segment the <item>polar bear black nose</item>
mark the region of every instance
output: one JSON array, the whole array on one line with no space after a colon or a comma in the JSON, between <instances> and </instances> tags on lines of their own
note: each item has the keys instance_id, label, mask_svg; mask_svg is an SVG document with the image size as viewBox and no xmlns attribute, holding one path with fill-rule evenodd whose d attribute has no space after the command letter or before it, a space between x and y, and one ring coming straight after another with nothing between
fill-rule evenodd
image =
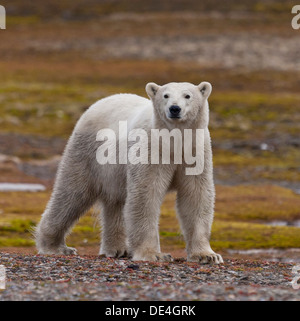
<instances>
[{"instance_id":1,"label":"polar bear black nose","mask_svg":"<svg viewBox=\"0 0 300 321\"><path fill-rule=\"evenodd\" d=\"M180 113L181 109L180 107L176 105L172 105L169 109L170 113L172 117L178 117L179 113Z\"/></svg>"}]
</instances>

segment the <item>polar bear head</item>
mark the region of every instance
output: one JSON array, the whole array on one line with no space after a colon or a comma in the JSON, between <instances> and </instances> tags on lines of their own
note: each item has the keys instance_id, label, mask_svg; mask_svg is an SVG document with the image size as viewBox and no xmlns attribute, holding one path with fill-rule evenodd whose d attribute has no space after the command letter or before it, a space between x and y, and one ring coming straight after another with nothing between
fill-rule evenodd
<instances>
[{"instance_id":1,"label":"polar bear head","mask_svg":"<svg viewBox=\"0 0 300 321\"><path fill-rule=\"evenodd\" d=\"M201 121L201 118L205 117L204 123L208 123L208 107L207 100L212 90L212 85L208 82L201 82L198 86L185 82L176 83L174 82L161 86L160 86L152 82L146 85L146 91L153 104L155 110L158 114L161 120L169 127L169 125L182 124L189 125L192 123Z\"/></svg>"}]
</instances>

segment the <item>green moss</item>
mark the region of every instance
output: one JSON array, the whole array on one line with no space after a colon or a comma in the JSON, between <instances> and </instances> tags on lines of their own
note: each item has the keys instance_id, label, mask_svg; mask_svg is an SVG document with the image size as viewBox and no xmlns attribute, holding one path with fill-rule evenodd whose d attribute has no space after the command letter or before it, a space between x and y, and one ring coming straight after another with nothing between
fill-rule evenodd
<instances>
[{"instance_id":1,"label":"green moss","mask_svg":"<svg viewBox=\"0 0 300 321\"><path fill-rule=\"evenodd\" d=\"M67 239L67 244L74 247L79 246L97 246L98 248L100 241L100 228L98 222L94 216L92 210L87 213L87 214L80 218L79 222L75 225Z\"/></svg>"},{"instance_id":2,"label":"green moss","mask_svg":"<svg viewBox=\"0 0 300 321\"><path fill-rule=\"evenodd\" d=\"M11 220L16 218L29 219L34 220L42 214L45 208L46 204L49 199L50 195L49 190L44 192L38 192L34 193L28 192L0 192L0 206L2 213L0 216L0 225L3 220Z\"/></svg>"},{"instance_id":3,"label":"green moss","mask_svg":"<svg viewBox=\"0 0 300 321\"><path fill-rule=\"evenodd\" d=\"M223 167L223 173L226 170L232 174L245 176L245 172L255 180L260 180L263 178L273 181L292 181L297 182L300 178L300 174L297 168L298 159L300 158L300 150L291 146L282 146L278 151L272 152L274 151L250 150L247 147L243 148L239 151L233 151L217 149L214 149L214 167Z\"/></svg>"},{"instance_id":4,"label":"green moss","mask_svg":"<svg viewBox=\"0 0 300 321\"><path fill-rule=\"evenodd\" d=\"M4 225L0 225L0 231L4 232L6 231L22 233L26 233L31 231L36 224L37 223L29 219L15 219L13 220L8 222Z\"/></svg>"},{"instance_id":5,"label":"green moss","mask_svg":"<svg viewBox=\"0 0 300 321\"><path fill-rule=\"evenodd\" d=\"M284 220L291 221L299 218L300 196L285 188L269 185L242 185L238 186L217 186L216 212L212 232L212 246L217 249L233 248L238 249L280 247L280 248L299 247L299 228L293 227L268 226L261 223L276 220ZM40 220L41 214L50 196L49 192L27 193L13 193L1 193L0 204L3 212L0 217L0 231L1 235L0 246L33 246L34 244L30 230ZM160 224L160 235L162 246L167 246L169 250L173 248L184 248L185 244L174 209L176 194L168 194L162 206ZM74 246L99 246L100 236L98 225L95 217L91 211L80 219L67 239L67 243Z\"/></svg>"},{"instance_id":6,"label":"green moss","mask_svg":"<svg viewBox=\"0 0 300 321\"><path fill-rule=\"evenodd\" d=\"M296 109L299 108L300 102L299 96L291 93L265 93L263 94L257 91L249 92L236 92L232 90L224 92L218 92L213 94L210 99L210 109L213 116L210 127L213 140L221 141L225 139L253 141L258 140L263 140L267 137L276 137L280 132L280 135L295 135L296 122ZM273 152L272 155L275 155L283 161L286 158L281 156L288 154L282 150L279 152ZM255 151L252 151L252 156L256 157ZM286 147L281 145L280 148Z\"/></svg>"},{"instance_id":7,"label":"green moss","mask_svg":"<svg viewBox=\"0 0 300 321\"><path fill-rule=\"evenodd\" d=\"M95 228L94 228L91 226L86 226L78 225L77 227L76 225L72 231L74 233L84 233L95 232Z\"/></svg>"},{"instance_id":8,"label":"green moss","mask_svg":"<svg viewBox=\"0 0 300 321\"><path fill-rule=\"evenodd\" d=\"M33 240L24 238L14 238L6 237L8 238L2 237L0 237L0 247L27 247L34 246L34 244L35 244Z\"/></svg>"},{"instance_id":9,"label":"green moss","mask_svg":"<svg viewBox=\"0 0 300 321\"><path fill-rule=\"evenodd\" d=\"M220 219L234 221L249 221L256 222L278 220L293 221L299 218L300 196L288 189L276 186L268 185L252 186L254 185L231 186L233 187L219 186L217 188L216 212L215 216Z\"/></svg>"},{"instance_id":10,"label":"green moss","mask_svg":"<svg viewBox=\"0 0 300 321\"><path fill-rule=\"evenodd\" d=\"M27 25L31 26L40 22L40 17L36 15L22 16L16 16L8 15L6 18L6 20L7 28L15 26L26 25Z\"/></svg>"},{"instance_id":11,"label":"green moss","mask_svg":"<svg viewBox=\"0 0 300 321\"><path fill-rule=\"evenodd\" d=\"M254 2L253 9L256 12L262 13L263 12L270 14L275 13L281 13L286 14L284 13L290 12L294 2L288 1L285 3L279 2L281 3L279 3L275 1L269 2L264 2L260 1L255 3Z\"/></svg>"},{"instance_id":12,"label":"green moss","mask_svg":"<svg viewBox=\"0 0 300 321\"><path fill-rule=\"evenodd\" d=\"M299 247L300 241L300 237L299 228L293 227L270 226L259 224L240 222L227 222L215 220L212 231L211 242L212 247L218 249L239 249L262 248L284 248Z\"/></svg>"},{"instance_id":13,"label":"green moss","mask_svg":"<svg viewBox=\"0 0 300 321\"><path fill-rule=\"evenodd\" d=\"M68 136L71 132L77 120L83 112L86 107L91 104L97 99L102 98L98 88L89 84L79 86L78 84L67 85L60 83L55 84L30 82L28 83L13 81L2 85L0 91L0 109L1 131L10 131L22 133L37 134L41 134L44 136Z\"/></svg>"}]
</instances>

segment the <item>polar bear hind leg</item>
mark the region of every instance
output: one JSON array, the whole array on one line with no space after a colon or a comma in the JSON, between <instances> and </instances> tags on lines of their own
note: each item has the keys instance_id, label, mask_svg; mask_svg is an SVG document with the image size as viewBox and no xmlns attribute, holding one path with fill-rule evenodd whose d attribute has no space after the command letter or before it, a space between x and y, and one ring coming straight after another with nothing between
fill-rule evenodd
<instances>
[{"instance_id":1,"label":"polar bear hind leg","mask_svg":"<svg viewBox=\"0 0 300 321\"><path fill-rule=\"evenodd\" d=\"M58 254L67 255L76 254L76 250L66 246L65 241L66 237L70 231L72 226L76 223L81 216L87 212L97 199L98 195L93 186L91 178L82 161L76 161L73 141L70 140L67 147L58 170L58 173L51 198L43 214L41 220L34 231L37 249L39 254Z\"/></svg>"}]
</instances>

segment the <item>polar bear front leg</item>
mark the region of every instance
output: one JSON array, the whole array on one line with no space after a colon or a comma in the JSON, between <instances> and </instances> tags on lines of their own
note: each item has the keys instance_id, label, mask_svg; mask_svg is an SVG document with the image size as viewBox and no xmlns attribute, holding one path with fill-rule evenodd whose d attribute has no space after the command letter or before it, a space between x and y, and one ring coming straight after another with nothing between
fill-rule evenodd
<instances>
[{"instance_id":1,"label":"polar bear front leg","mask_svg":"<svg viewBox=\"0 0 300 321\"><path fill-rule=\"evenodd\" d=\"M161 204L170 184L171 176L170 170L167 166L159 167L161 165L144 165L142 166L136 165L129 168L127 192L127 198L124 211L126 227L129 244L129 251L133 260L152 261L172 261L171 254L161 253L160 247L158 225Z\"/></svg>"},{"instance_id":2,"label":"polar bear front leg","mask_svg":"<svg viewBox=\"0 0 300 321\"><path fill-rule=\"evenodd\" d=\"M214 187L212 182L208 178L200 179L199 177L191 176L185 178L185 183L179 188L177 196L177 210L186 243L187 253L187 260L193 262L198 262L203 264L208 263L214 263L218 264L224 262L221 256L212 250L209 242L214 209Z\"/></svg>"}]
</instances>

